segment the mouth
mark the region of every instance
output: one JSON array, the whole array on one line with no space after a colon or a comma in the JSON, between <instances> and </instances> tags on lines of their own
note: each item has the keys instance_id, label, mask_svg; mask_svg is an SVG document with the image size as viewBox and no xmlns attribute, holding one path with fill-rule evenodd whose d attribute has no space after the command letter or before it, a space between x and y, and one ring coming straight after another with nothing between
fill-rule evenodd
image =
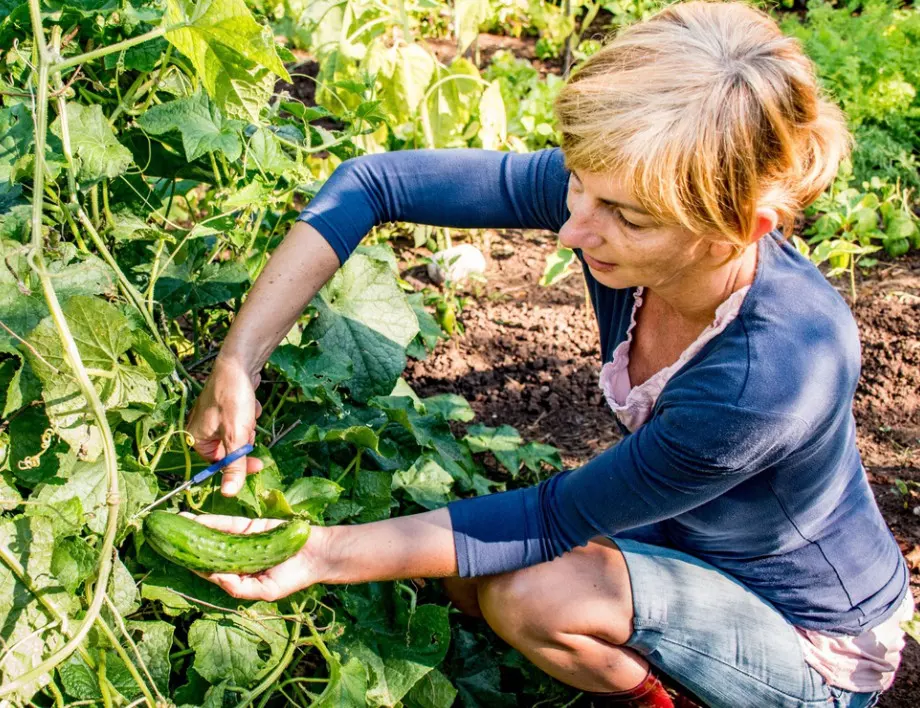
<instances>
[{"instance_id":1,"label":"mouth","mask_svg":"<svg viewBox=\"0 0 920 708\"><path fill-rule=\"evenodd\" d=\"M600 271L609 271L616 267L616 263L611 263L598 260L592 257L583 251L582 253L588 266L593 270Z\"/></svg>"}]
</instances>

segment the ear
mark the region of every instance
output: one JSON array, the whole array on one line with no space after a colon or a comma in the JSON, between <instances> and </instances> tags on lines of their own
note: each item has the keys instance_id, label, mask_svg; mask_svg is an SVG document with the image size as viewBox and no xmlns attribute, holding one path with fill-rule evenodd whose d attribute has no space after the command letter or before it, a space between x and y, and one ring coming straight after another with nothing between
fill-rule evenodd
<instances>
[{"instance_id":1,"label":"ear","mask_svg":"<svg viewBox=\"0 0 920 708\"><path fill-rule=\"evenodd\" d=\"M779 216L775 209L768 207L758 207L755 212L754 226L749 238L750 243L756 243L765 235L776 229L779 221Z\"/></svg>"}]
</instances>

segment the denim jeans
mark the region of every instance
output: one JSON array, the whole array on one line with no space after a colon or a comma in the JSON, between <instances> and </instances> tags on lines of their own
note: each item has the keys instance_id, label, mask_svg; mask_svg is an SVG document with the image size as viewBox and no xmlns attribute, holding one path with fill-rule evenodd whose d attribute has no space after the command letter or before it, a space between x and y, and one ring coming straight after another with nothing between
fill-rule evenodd
<instances>
[{"instance_id":1,"label":"denim jeans","mask_svg":"<svg viewBox=\"0 0 920 708\"><path fill-rule=\"evenodd\" d=\"M824 679L806 663L796 630L775 608L739 582L711 565L679 551L619 537L612 539L623 554L629 571L634 607L634 631L626 645L644 656L653 666L694 693L712 708L799 708L804 707L867 708L876 704L878 693L854 693L828 685Z\"/></svg>"}]
</instances>

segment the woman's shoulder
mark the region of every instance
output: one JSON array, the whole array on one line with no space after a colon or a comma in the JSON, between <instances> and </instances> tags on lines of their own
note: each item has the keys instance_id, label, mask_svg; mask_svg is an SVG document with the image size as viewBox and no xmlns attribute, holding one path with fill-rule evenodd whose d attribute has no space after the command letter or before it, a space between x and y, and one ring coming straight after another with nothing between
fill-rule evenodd
<instances>
[{"instance_id":1,"label":"woman's shoulder","mask_svg":"<svg viewBox=\"0 0 920 708\"><path fill-rule=\"evenodd\" d=\"M859 376L861 356L858 329L849 306L819 270L789 244L775 240L765 244L757 276L743 303L736 320L705 355L697 360L692 376L682 383L686 386L701 386L734 406L787 415L812 425L835 415L842 405L850 406Z\"/></svg>"}]
</instances>

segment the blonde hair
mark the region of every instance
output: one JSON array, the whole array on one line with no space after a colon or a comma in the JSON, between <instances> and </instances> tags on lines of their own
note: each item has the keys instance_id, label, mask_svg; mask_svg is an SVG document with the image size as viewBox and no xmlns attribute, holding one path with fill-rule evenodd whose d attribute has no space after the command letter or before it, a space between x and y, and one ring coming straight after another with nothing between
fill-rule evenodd
<instances>
[{"instance_id":1,"label":"blonde hair","mask_svg":"<svg viewBox=\"0 0 920 708\"><path fill-rule=\"evenodd\" d=\"M564 86L554 105L567 165L572 169L616 173L643 207L662 223L678 224L696 234L717 232L739 252L748 242L758 206L770 206L778 212L785 235L789 237L797 213L812 202L832 183L841 160L848 155L852 141L842 112L819 92L814 67L795 38L784 36L774 20L763 12L741 2L696 1L669 6L645 21L626 28L584 64Z\"/></svg>"}]
</instances>

